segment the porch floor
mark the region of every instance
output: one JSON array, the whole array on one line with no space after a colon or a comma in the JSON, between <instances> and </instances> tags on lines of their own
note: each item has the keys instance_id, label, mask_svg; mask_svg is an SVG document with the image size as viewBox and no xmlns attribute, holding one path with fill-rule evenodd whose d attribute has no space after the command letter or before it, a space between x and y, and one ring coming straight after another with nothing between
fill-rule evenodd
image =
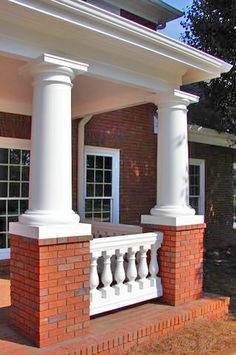
<instances>
[{"instance_id":1,"label":"porch floor","mask_svg":"<svg viewBox=\"0 0 236 355\"><path fill-rule=\"evenodd\" d=\"M107 315L98 317L91 320L91 331L88 335L76 338L72 340L62 342L56 345L50 345L42 349L35 348L32 344L17 333L10 326L8 320L8 313L10 305L10 282L8 278L4 278L0 276L0 351L1 355L8 354L20 354L24 355L31 354L66 354L87 355L100 353L101 354L125 354L134 346L141 343L150 341L151 338L156 338L182 327L186 324L203 317L211 319L215 319L220 317L227 313L229 300L227 297L223 297L212 295L206 295L200 300L194 301L182 306L173 307L159 304L155 302L150 302Z\"/></svg>"}]
</instances>

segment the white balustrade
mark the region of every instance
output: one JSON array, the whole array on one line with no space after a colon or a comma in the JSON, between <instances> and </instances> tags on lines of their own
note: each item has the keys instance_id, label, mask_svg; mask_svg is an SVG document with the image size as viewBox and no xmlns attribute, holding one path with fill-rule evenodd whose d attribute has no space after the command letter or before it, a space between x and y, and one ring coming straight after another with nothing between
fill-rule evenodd
<instances>
[{"instance_id":1,"label":"white balustrade","mask_svg":"<svg viewBox=\"0 0 236 355\"><path fill-rule=\"evenodd\" d=\"M164 235L160 232L151 232L129 235L124 235L106 238L93 239L90 243L91 263L90 276L90 315L93 315L152 299L162 296L162 288L161 281L157 274L159 270L157 259L157 252L161 245ZM148 250L151 250L150 256L150 260L147 259Z\"/></svg>"}]
</instances>

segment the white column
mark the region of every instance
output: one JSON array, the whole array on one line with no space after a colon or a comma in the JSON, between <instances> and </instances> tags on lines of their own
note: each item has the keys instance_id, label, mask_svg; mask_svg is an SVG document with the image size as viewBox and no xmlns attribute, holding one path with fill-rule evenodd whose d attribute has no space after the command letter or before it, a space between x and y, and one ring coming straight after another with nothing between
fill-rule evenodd
<instances>
[{"instance_id":1,"label":"white column","mask_svg":"<svg viewBox=\"0 0 236 355\"><path fill-rule=\"evenodd\" d=\"M79 72L87 70L87 66L80 63L45 54L32 65L31 70L33 77L33 102L32 125L31 148L30 179L29 208L25 213L19 217L19 222L23 224L35 226L57 224L71 224L79 222L79 217L76 213L72 211L72 162L71 153L72 149L71 144L71 97L72 81L75 75Z\"/></svg>"},{"instance_id":2,"label":"white column","mask_svg":"<svg viewBox=\"0 0 236 355\"><path fill-rule=\"evenodd\" d=\"M198 97L190 94L175 90L173 94L161 95L157 95L158 118L157 175L157 202L155 207L151 209L151 216L146 216L142 216L142 223L155 223L154 219L149 217L157 217L156 222L160 224L164 221L164 224L176 224L174 219L179 219L179 223L190 224L196 211L189 206L189 165L188 156L187 107L190 103L194 103L198 102ZM179 217L181 217L181 223Z\"/></svg>"}]
</instances>

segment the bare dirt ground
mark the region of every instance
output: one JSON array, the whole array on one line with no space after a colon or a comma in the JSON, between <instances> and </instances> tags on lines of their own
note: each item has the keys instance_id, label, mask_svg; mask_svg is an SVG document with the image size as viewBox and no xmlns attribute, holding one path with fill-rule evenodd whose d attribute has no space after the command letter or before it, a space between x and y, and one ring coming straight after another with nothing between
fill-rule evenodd
<instances>
[{"instance_id":1,"label":"bare dirt ground","mask_svg":"<svg viewBox=\"0 0 236 355\"><path fill-rule=\"evenodd\" d=\"M131 352L130 355L186 355L190 354L198 355L202 354L225 355L236 355L236 247L223 250L213 251L205 254L204 277L204 291L229 296L231 297L230 315L226 318L215 321L199 320L174 333L164 337L160 340L154 341L151 345L140 347Z\"/></svg>"}]
</instances>

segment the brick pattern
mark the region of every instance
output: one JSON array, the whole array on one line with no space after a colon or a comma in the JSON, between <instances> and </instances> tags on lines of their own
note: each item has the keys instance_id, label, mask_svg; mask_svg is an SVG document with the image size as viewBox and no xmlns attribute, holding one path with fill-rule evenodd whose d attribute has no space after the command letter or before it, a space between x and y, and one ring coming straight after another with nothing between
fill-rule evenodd
<instances>
[{"instance_id":1,"label":"brick pattern","mask_svg":"<svg viewBox=\"0 0 236 355\"><path fill-rule=\"evenodd\" d=\"M160 249L158 258L160 270L160 275L163 287L163 296L158 300L171 305L180 305L202 297L203 277L203 243L205 224L200 225L184 226L179 227L161 226L144 226L144 231L149 231L158 230L164 233L163 243Z\"/></svg>"},{"instance_id":2,"label":"brick pattern","mask_svg":"<svg viewBox=\"0 0 236 355\"><path fill-rule=\"evenodd\" d=\"M43 349L43 354L58 354L63 355L74 354L78 355L91 354L115 354L119 355L126 354L134 347L143 343L149 343L153 339L157 339L199 319L207 319L214 320L228 314L229 298L225 297L209 295L205 295L205 297L182 306L173 307L159 304L155 302L140 305L117 312L98 317L91 320L91 329L90 333L74 339L58 344L49 345L47 348ZM9 327L6 313L2 307L7 304L3 293L8 290L4 286L8 280L0 280L1 291L3 286L4 291L0 293L0 340L0 344L1 352L5 354L42 354L42 349L32 348L31 344Z\"/></svg>"},{"instance_id":3,"label":"brick pattern","mask_svg":"<svg viewBox=\"0 0 236 355\"><path fill-rule=\"evenodd\" d=\"M9 274L10 270L10 260L0 260L0 275L5 275Z\"/></svg>"},{"instance_id":4,"label":"brick pattern","mask_svg":"<svg viewBox=\"0 0 236 355\"><path fill-rule=\"evenodd\" d=\"M76 237L52 239L38 240L11 235L11 299L12 305L10 311L10 318L12 325L21 332L38 347L44 346L85 334L89 331L89 274L90 270L89 237L80 238Z\"/></svg>"},{"instance_id":5,"label":"brick pattern","mask_svg":"<svg viewBox=\"0 0 236 355\"><path fill-rule=\"evenodd\" d=\"M236 150L223 147L218 147L211 145L193 143L189 143L190 158L203 159L205 160L205 211L207 230L205 241L208 250L213 250L221 248L226 248L232 246L236 246L236 231L233 227L233 192L232 175L233 163L236 162Z\"/></svg>"},{"instance_id":6,"label":"brick pattern","mask_svg":"<svg viewBox=\"0 0 236 355\"><path fill-rule=\"evenodd\" d=\"M153 104L147 104L98 115L91 119L86 126L85 131L85 144L88 145L120 149L120 223L133 224L140 224L140 219L142 214L149 214L150 210L155 204L156 194L156 169L157 153L156 136L153 132L153 116L156 109Z\"/></svg>"},{"instance_id":7,"label":"brick pattern","mask_svg":"<svg viewBox=\"0 0 236 355\"><path fill-rule=\"evenodd\" d=\"M26 139L30 139L31 133L31 119L29 116L14 114L10 113L0 112L0 136L4 137L8 137Z\"/></svg>"}]
</instances>

